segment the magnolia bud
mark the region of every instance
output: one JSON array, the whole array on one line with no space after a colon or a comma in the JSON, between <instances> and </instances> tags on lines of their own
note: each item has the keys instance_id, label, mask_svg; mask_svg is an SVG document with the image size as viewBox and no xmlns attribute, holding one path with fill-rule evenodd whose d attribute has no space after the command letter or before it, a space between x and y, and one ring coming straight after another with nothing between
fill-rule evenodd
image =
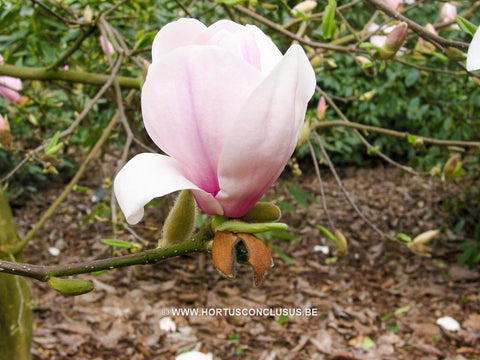
<instances>
[{"instance_id":1,"label":"magnolia bud","mask_svg":"<svg viewBox=\"0 0 480 360\"><path fill-rule=\"evenodd\" d=\"M466 56L462 51L456 48L452 47L447 47L445 50L445 52L448 57L449 58L454 61L463 61Z\"/></svg>"},{"instance_id":2,"label":"magnolia bud","mask_svg":"<svg viewBox=\"0 0 480 360\"><path fill-rule=\"evenodd\" d=\"M376 90L371 90L361 95L359 99L361 101L370 101L376 94L377 93Z\"/></svg>"},{"instance_id":3,"label":"magnolia bud","mask_svg":"<svg viewBox=\"0 0 480 360\"><path fill-rule=\"evenodd\" d=\"M369 59L363 56L356 56L355 59L356 63L361 66L362 70L366 73L365 74L372 77L376 75L376 68L373 62Z\"/></svg>"},{"instance_id":4,"label":"magnolia bud","mask_svg":"<svg viewBox=\"0 0 480 360\"><path fill-rule=\"evenodd\" d=\"M93 13L89 5L87 5L84 10L84 18L86 22L91 22L93 17Z\"/></svg>"},{"instance_id":5,"label":"magnolia bud","mask_svg":"<svg viewBox=\"0 0 480 360\"><path fill-rule=\"evenodd\" d=\"M240 220L246 222L251 222L257 223L266 222L274 222L280 220L281 216L281 211L279 207L274 204L267 202L258 202L250 211L239 219Z\"/></svg>"},{"instance_id":6,"label":"magnolia bud","mask_svg":"<svg viewBox=\"0 0 480 360\"><path fill-rule=\"evenodd\" d=\"M7 150L11 148L12 140L9 123L7 117L2 117L0 114L0 144L7 149Z\"/></svg>"},{"instance_id":7,"label":"magnolia bud","mask_svg":"<svg viewBox=\"0 0 480 360\"><path fill-rule=\"evenodd\" d=\"M383 0L383 2L387 4L396 10L399 10L403 4L403 0Z\"/></svg>"},{"instance_id":8,"label":"magnolia bud","mask_svg":"<svg viewBox=\"0 0 480 360\"><path fill-rule=\"evenodd\" d=\"M385 60L393 58L401 47L405 41L408 33L408 27L407 23L403 22L394 27L395 28L385 37L385 43L380 49L378 55L379 59Z\"/></svg>"},{"instance_id":9,"label":"magnolia bud","mask_svg":"<svg viewBox=\"0 0 480 360\"><path fill-rule=\"evenodd\" d=\"M298 149L306 142L310 135L311 130L310 127L310 121L308 120L306 121L305 121L298 139L296 149Z\"/></svg>"},{"instance_id":10,"label":"magnolia bud","mask_svg":"<svg viewBox=\"0 0 480 360\"><path fill-rule=\"evenodd\" d=\"M311 12L317 5L317 1L307 0L299 3L292 9L292 14L295 16L297 16L300 12L306 14Z\"/></svg>"},{"instance_id":11,"label":"magnolia bud","mask_svg":"<svg viewBox=\"0 0 480 360\"><path fill-rule=\"evenodd\" d=\"M342 257L346 255L348 251L348 243L345 237L341 231L337 229L335 231L335 235L337 247L337 253L338 257Z\"/></svg>"},{"instance_id":12,"label":"magnolia bud","mask_svg":"<svg viewBox=\"0 0 480 360\"><path fill-rule=\"evenodd\" d=\"M418 243L425 244L432 240L433 238L437 236L440 232L437 228L436 230L430 230L423 233L415 237L412 242L414 243Z\"/></svg>"},{"instance_id":13,"label":"magnolia bud","mask_svg":"<svg viewBox=\"0 0 480 360\"><path fill-rule=\"evenodd\" d=\"M94 286L92 282L86 280L76 279L63 279L54 277L50 277L48 281L49 286L63 295L68 296L76 296L84 294L90 292L94 290Z\"/></svg>"},{"instance_id":14,"label":"magnolia bud","mask_svg":"<svg viewBox=\"0 0 480 360\"><path fill-rule=\"evenodd\" d=\"M444 166L443 173L446 177L448 177L453 176L456 169L461 160L460 155L456 154L454 154L448 159Z\"/></svg>"},{"instance_id":15,"label":"magnolia bud","mask_svg":"<svg viewBox=\"0 0 480 360\"><path fill-rule=\"evenodd\" d=\"M435 49L435 45L431 43L420 37L417 42L416 47L415 45L415 50L419 52L428 54L432 53ZM425 27L425 30L433 34L437 35L436 29L435 28L432 24L428 23Z\"/></svg>"},{"instance_id":16,"label":"magnolia bud","mask_svg":"<svg viewBox=\"0 0 480 360\"><path fill-rule=\"evenodd\" d=\"M317 117L320 121L324 120L326 116L326 111L328 107L326 104L326 100L324 96L321 96L318 103L316 111Z\"/></svg>"},{"instance_id":17,"label":"magnolia bud","mask_svg":"<svg viewBox=\"0 0 480 360\"><path fill-rule=\"evenodd\" d=\"M439 22L444 23L455 22L457 13L456 6L450 3L445 3L442 7L440 11L439 18Z\"/></svg>"},{"instance_id":18,"label":"magnolia bud","mask_svg":"<svg viewBox=\"0 0 480 360\"><path fill-rule=\"evenodd\" d=\"M182 243L189 240L193 233L196 222L196 204L193 195L190 190L183 190L176 200L164 223L162 238L158 243L158 247L164 248L176 244Z\"/></svg>"}]
</instances>

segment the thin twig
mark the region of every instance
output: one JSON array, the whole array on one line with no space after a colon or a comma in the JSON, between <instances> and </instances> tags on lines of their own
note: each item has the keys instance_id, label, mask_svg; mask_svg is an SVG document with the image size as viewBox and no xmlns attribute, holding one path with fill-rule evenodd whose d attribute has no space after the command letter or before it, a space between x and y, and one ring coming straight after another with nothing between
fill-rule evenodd
<instances>
[{"instance_id":1,"label":"thin twig","mask_svg":"<svg viewBox=\"0 0 480 360\"><path fill-rule=\"evenodd\" d=\"M339 187L343 193L345 197L356 213L361 217L363 221L375 231L383 238L387 238L387 236L374 224L361 212L348 192L344 187L340 178L337 173L333 164L325 149L321 140L317 133L313 132L313 134L322 152L322 153L326 160L330 170L332 173Z\"/></svg>"},{"instance_id":2,"label":"thin twig","mask_svg":"<svg viewBox=\"0 0 480 360\"><path fill-rule=\"evenodd\" d=\"M326 198L322 179L315 151L311 143L310 139L307 139L307 142L313 162L316 174L319 181L319 185L322 199L322 205L324 209L326 215L331 228L334 229L336 228L328 210L328 207Z\"/></svg>"},{"instance_id":3,"label":"thin twig","mask_svg":"<svg viewBox=\"0 0 480 360\"><path fill-rule=\"evenodd\" d=\"M390 164L400 169L405 172L416 176L420 176L420 173L414 170L395 161L389 157L378 150L374 150L374 154ZM344 122L350 123L350 122L343 112L339 109L326 92L317 85L316 88L319 93L324 96L326 100L329 104L331 106ZM355 134L362 142L367 148L369 150L373 150L374 148L362 134L356 129L352 130Z\"/></svg>"},{"instance_id":4,"label":"thin twig","mask_svg":"<svg viewBox=\"0 0 480 360\"><path fill-rule=\"evenodd\" d=\"M395 137L402 139L408 139L409 136L414 136L425 143L441 146L450 146L467 147L480 148L480 142L476 141L468 141L446 140L425 137L409 133L368 125L352 122L348 122L341 120L337 120L335 121L324 121L312 124L311 128L312 130L321 128L341 126L365 131L378 133Z\"/></svg>"}]
</instances>

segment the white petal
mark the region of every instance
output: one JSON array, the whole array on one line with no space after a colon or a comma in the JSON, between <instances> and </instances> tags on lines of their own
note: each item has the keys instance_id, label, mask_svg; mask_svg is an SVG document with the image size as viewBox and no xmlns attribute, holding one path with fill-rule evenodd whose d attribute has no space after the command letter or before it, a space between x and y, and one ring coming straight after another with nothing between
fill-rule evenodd
<instances>
[{"instance_id":1,"label":"white petal","mask_svg":"<svg viewBox=\"0 0 480 360\"><path fill-rule=\"evenodd\" d=\"M196 185L191 182L185 177L180 165L176 160L164 155L149 153L145 153L137 155L133 158L120 170L115 179L114 184L114 191L119 204L128 222L132 224L138 223L143 216L144 211L143 207L154 198L163 196L170 193L180 190L189 189L199 189Z\"/></svg>"},{"instance_id":2,"label":"white petal","mask_svg":"<svg viewBox=\"0 0 480 360\"><path fill-rule=\"evenodd\" d=\"M212 354L211 353L205 354L198 351L191 351L189 352L183 353L179 355L174 359L177 360L212 360L213 358Z\"/></svg>"},{"instance_id":3,"label":"white petal","mask_svg":"<svg viewBox=\"0 0 480 360\"><path fill-rule=\"evenodd\" d=\"M475 33L473 38L470 44L467 55L466 67L468 71L471 71L480 69L480 25L479 27Z\"/></svg>"},{"instance_id":4,"label":"white petal","mask_svg":"<svg viewBox=\"0 0 480 360\"><path fill-rule=\"evenodd\" d=\"M448 331L459 331L460 329L460 325L457 320L453 319L452 317L446 316L438 319L437 318L436 324Z\"/></svg>"}]
</instances>

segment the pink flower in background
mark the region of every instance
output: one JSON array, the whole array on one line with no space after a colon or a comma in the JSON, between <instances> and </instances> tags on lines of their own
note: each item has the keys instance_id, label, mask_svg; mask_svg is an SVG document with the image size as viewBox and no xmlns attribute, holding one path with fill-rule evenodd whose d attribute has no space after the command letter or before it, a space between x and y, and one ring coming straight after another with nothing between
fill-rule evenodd
<instances>
[{"instance_id":1,"label":"pink flower in background","mask_svg":"<svg viewBox=\"0 0 480 360\"><path fill-rule=\"evenodd\" d=\"M382 1L396 10L398 10L403 4L403 0L384 0Z\"/></svg>"},{"instance_id":2,"label":"pink flower in background","mask_svg":"<svg viewBox=\"0 0 480 360\"><path fill-rule=\"evenodd\" d=\"M324 120L326 115L327 106L326 104L326 100L324 96L321 96L318 103L316 112L319 120Z\"/></svg>"},{"instance_id":3,"label":"pink flower in background","mask_svg":"<svg viewBox=\"0 0 480 360\"><path fill-rule=\"evenodd\" d=\"M152 60L142 92L142 109L146 130L152 139L168 156L149 153L139 154L129 161L115 178L114 189L119 203L129 223L137 223L142 218L144 205L154 198L183 189L192 189L199 206L205 213L239 217L248 212L279 176L295 148L303 124L308 101L313 94L316 82L315 73L300 45L291 45L284 57L271 40L256 26L249 25L243 26L227 20L218 21L209 27L194 19L181 19L164 26L157 35L152 45Z\"/></svg>"},{"instance_id":4,"label":"pink flower in background","mask_svg":"<svg viewBox=\"0 0 480 360\"><path fill-rule=\"evenodd\" d=\"M20 79L7 76L0 76L0 95L4 97L10 101L14 103L21 99L21 95L18 91L22 91L22 84Z\"/></svg>"},{"instance_id":5,"label":"pink flower in background","mask_svg":"<svg viewBox=\"0 0 480 360\"><path fill-rule=\"evenodd\" d=\"M100 44L103 51L106 55L112 57L115 52L115 50L111 42L102 35L100 37Z\"/></svg>"},{"instance_id":6,"label":"pink flower in background","mask_svg":"<svg viewBox=\"0 0 480 360\"><path fill-rule=\"evenodd\" d=\"M441 8L439 17L439 21L443 23L446 22L455 22L457 13L456 6L450 3L445 3Z\"/></svg>"}]
</instances>

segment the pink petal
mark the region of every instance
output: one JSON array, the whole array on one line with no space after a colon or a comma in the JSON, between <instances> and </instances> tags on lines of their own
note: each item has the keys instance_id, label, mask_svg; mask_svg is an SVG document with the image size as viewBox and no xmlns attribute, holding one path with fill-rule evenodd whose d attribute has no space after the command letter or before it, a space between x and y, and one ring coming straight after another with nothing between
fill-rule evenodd
<instances>
[{"instance_id":1,"label":"pink petal","mask_svg":"<svg viewBox=\"0 0 480 360\"><path fill-rule=\"evenodd\" d=\"M183 18L166 25L159 31L154 40L152 47L152 62L158 61L163 56L177 48L188 45L198 44L196 38L206 30L206 26L196 19L187 18Z\"/></svg>"},{"instance_id":2,"label":"pink petal","mask_svg":"<svg viewBox=\"0 0 480 360\"><path fill-rule=\"evenodd\" d=\"M182 163L187 177L201 189L215 195L219 190L217 175L218 162L227 135L235 124L240 109L261 79L260 73L253 67L222 48L206 46L190 46L177 49L159 59L150 66L142 94L142 110L146 129L151 138L162 150Z\"/></svg>"},{"instance_id":3,"label":"pink petal","mask_svg":"<svg viewBox=\"0 0 480 360\"><path fill-rule=\"evenodd\" d=\"M7 76L1 76L0 78L0 95L5 97L6 98L10 101L14 103L19 99L20 99L21 95L16 91L14 90L18 90L18 91L22 90L22 84L20 79ZM1 86L2 85L7 85L5 86Z\"/></svg>"},{"instance_id":4,"label":"pink petal","mask_svg":"<svg viewBox=\"0 0 480 360\"><path fill-rule=\"evenodd\" d=\"M151 200L179 190L188 189L199 189L186 178L179 163L173 159L164 155L148 153L144 153L134 156L119 172L114 181L114 191L119 204L128 222L132 224L136 224L142 219L144 211L143 207Z\"/></svg>"},{"instance_id":5,"label":"pink petal","mask_svg":"<svg viewBox=\"0 0 480 360\"><path fill-rule=\"evenodd\" d=\"M273 69L281 60L283 56L281 52L273 42L270 37L264 34L257 26L251 25L246 25L246 28L254 34L256 42L260 50L261 66L262 72L265 76L269 74Z\"/></svg>"},{"instance_id":6,"label":"pink petal","mask_svg":"<svg viewBox=\"0 0 480 360\"><path fill-rule=\"evenodd\" d=\"M226 141L224 150L221 155L218 173L221 190L216 197L224 209L225 215L235 217L244 215L261 197L272 183L278 178L294 149L302 127L308 102L314 92L316 81L316 77L311 65L302 48L298 45L293 45L272 72L255 90L247 100L236 121L235 127L229 135Z\"/></svg>"}]
</instances>

